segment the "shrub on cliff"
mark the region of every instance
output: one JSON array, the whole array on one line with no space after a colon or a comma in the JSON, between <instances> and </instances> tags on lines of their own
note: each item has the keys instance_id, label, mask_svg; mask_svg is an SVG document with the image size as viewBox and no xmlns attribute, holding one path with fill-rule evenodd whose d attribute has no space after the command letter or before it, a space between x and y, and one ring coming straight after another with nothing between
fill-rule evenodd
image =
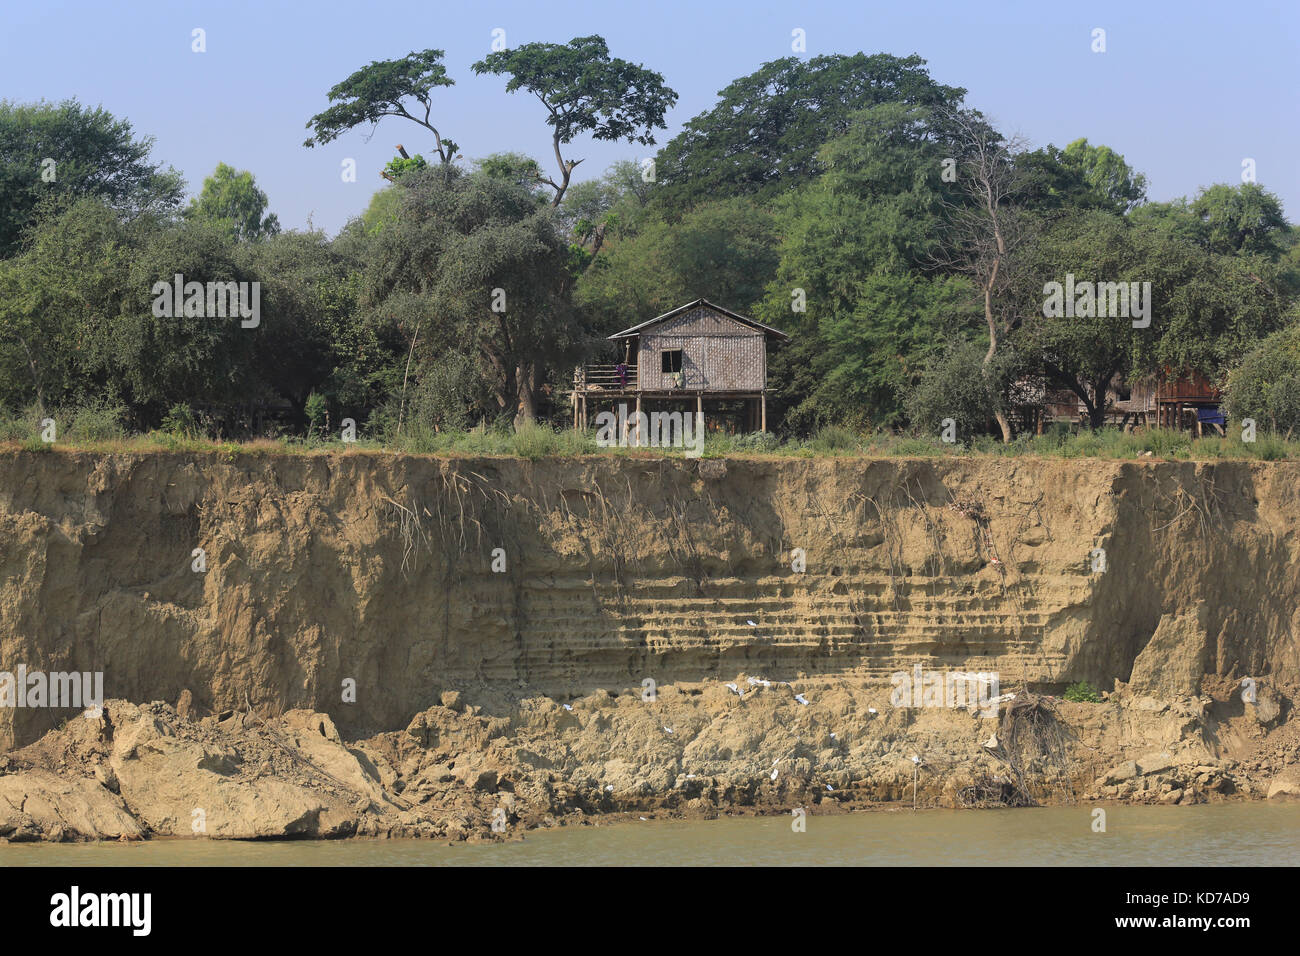
<instances>
[{"instance_id":1,"label":"shrub on cliff","mask_svg":"<svg viewBox=\"0 0 1300 956\"><path fill-rule=\"evenodd\" d=\"M1097 690L1088 681L1079 681L1069 686L1064 693L1064 700L1073 702L1101 703L1101 698Z\"/></svg>"}]
</instances>

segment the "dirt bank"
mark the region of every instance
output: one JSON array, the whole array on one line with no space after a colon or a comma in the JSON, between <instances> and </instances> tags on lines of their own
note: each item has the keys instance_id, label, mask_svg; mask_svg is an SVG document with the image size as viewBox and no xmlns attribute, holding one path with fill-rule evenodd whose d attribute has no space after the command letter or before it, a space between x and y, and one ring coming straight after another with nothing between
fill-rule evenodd
<instances>
[{"instance_id":1,"label":"dirt bank","mask_svg":"<svg viewBox=\"0 0 1300 956\"><path fill-rule=\"evenodd\" d=\"M1284 463L1147 463L1024 459L701 460L598 457L539 461L369 456L104 455L0 452L0 670L102 672L106 695L121 702L89 721L75 709L0 707L0 748L25 747L0 760L0 837L192 833L192 810L203 809L210 836L484 833L498 807L515 826L610 810L709 814L739 807L820 809L912 798L914 754L919 802L989 802L1018 774L1032 773L1038 797L1188 801L1293 790L1292 705L1300 675L1299 465ZM1043 703L1059 752L1035 764L1000 740L1010 701L993 720L953 709L891 707L889 675L915 667L993 673L1023 703L1082 679L1115 694L1102 704ZM1241 678L1257 682L1257 703L1240 700Z\"/></svg>"}]
</instances>

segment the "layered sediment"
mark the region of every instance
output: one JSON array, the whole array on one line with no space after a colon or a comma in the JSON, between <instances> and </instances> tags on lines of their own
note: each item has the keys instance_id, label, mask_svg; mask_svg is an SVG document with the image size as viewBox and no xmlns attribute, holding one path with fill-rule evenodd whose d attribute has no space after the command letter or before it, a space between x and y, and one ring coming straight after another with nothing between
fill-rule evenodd
<instances>
[{"instance_id":1,"label":"layered sediment","mask_svg":"<svg viewBox=\"0 0 1300 956\"><path fill-rule=\"evenodd\" d=\"M109 705L89 720L76 708L0 707L0 837L463 835L551 822L603 812L721 813L741 808L826 810L900 800L949 805L985 804L1028 766L1007 750L1009 697L993 720L955 707L894 707L890 675L914 670L997 674L1002 694L1042 702L1064 741L1040 797L1188 801L1299 792L1291 707L1300 679L1300 467L1290 462L1126 462L1016 458L683 460L679 458L442 459L387 455L105 454L0 452L0 671L101 673ZM1065 703L1060 694L1078 680L1108 692L1103 703Z\"/></svg>"}]
</instances>

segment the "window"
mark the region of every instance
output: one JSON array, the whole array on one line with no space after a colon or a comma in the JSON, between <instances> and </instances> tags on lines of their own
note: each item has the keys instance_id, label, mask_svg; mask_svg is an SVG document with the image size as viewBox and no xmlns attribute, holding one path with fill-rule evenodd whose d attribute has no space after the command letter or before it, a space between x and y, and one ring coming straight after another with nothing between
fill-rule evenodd
<instances>
[{"instance_id":1,"label":"window","mask_svg":"<svg viewBox=\"0 0 1300 956\"><path fill-rule=\"evenodd\" d=\"M662 372L665 374L682 372L682 359L683 353L681 349L665 350L661 353L662 363Z\"/></svg>"}]
</instances>

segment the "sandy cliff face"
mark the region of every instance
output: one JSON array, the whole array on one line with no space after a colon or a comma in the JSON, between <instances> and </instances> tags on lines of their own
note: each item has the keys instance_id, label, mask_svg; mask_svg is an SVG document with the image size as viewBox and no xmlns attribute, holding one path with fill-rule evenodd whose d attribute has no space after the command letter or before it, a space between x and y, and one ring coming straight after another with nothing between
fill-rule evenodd
<instances>
[{"instance_id":1,"label":"sandy cliff face","mask_svg":"<svg viewBox=\"0 0 1300 956\"><path fill-rule=\"evenodd\" d=\"M1204 674L1265 677L1284 685L1300 679L1299 466L1287 463L1150 463L1009 459L691 461L601 457L575 460L437 459L362 455L297 457L9 452L0 454L0 670L102 671L108 698L177 702L186 690L195 715L248 708L268 717L299 707L328 714L347 737L397 730L453 689L500 709L539 694L561 700L606 690L732 679L741 672L818 685L876 683L913 666L999 672L1002 686L1054 691L1083 678L1106 690L1118 679L1155 695L1196 694ZM4 707L0 712L0 748L26 744L72 712ZM195 548L203 549L207 571L194 571Z\"/></svg>"}]
</instances>

